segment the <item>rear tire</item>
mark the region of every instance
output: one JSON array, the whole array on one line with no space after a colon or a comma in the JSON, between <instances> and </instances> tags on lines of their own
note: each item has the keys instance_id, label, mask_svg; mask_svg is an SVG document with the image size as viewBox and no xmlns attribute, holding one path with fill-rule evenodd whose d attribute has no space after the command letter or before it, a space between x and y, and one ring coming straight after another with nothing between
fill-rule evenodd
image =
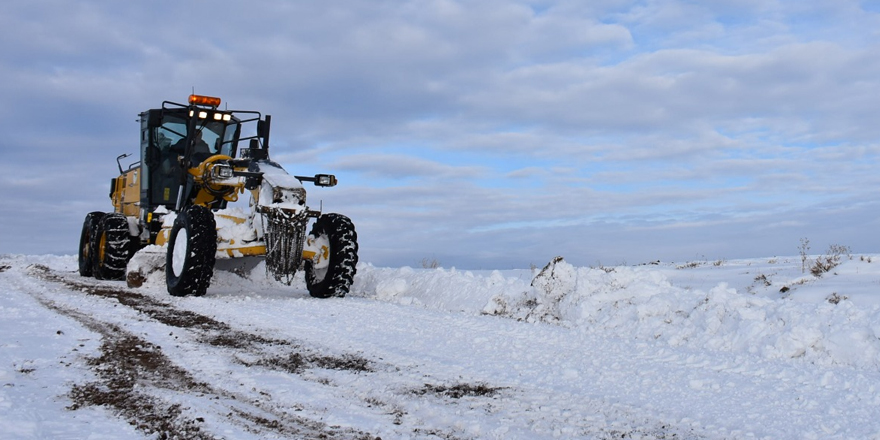
<instances>
[{"instance_id":1,"label":"rear tire","mask_svg":"<svg viewBox=\"0 0 880 440\"><path fill-rule=\"evenodd\" d=\"M166 281L168 292L174 296L201 296L205 294L211 280L216 257L217 241L216 223L212 212L201 206L190 206L177 215L169 237L166 259Z\"/></svg>"},{"instance_id":2,"label":"rear tire","mask_svg":"<svg viewBox=\"0 0 880 440\"><path fill-rule=\"evenodd\" d=\"M124 280L126 267L131 254L131 238L128 221L124 215L117 213L110 213L103 216L95 229L95 233L90 238L92 263L92 273L97 280Z\"/></svg>"},{"instance_id":3,"label":"rear tire","mask_svg":"<svg viewBox=\"0 0 880 440\"><path fill-rule=\"evenodd\" d=\"M78 260L79 272L81 276L88 277L92 276L93 272L94 258L94 254L91 241L91 237L96 234L97 229L101 220L106 215L102 212L91 212L86 216L83 224L79 246Z\"/></svg>"},{"instance_id":4,"label":"rear tire","mask_svg":"<svg viewBox=\"0 0 880 440\"><path fill-rule=\"evenodd\" d=\"M325 237L329 247L329 265L325 268L315 268L312 260L306 260L304 264L306 284L310 295L317 298L344 297L350 290L356 270L358 259L357 235L353 224L348 217L337 214L325 214L318 218L313 226L310 234L314 237Z\"/></svg>"}]
</instances>

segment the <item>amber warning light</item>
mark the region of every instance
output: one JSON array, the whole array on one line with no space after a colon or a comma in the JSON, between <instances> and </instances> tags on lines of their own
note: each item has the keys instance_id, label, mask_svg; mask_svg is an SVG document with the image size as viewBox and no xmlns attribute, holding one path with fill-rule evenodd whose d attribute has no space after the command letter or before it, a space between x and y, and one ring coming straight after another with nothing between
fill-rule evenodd
<instances>
[{"instance_id":1,"label":"amber warning light","mask_svg":"<svg viewBox=\"0 0 880 440\"><path fill-rule=\"evenodd\" d=\"M193 94L189 96L189 104L203 105L217 107L221 104L221 99L217 97L213 97Z\"/></svg>"}]
</instances>

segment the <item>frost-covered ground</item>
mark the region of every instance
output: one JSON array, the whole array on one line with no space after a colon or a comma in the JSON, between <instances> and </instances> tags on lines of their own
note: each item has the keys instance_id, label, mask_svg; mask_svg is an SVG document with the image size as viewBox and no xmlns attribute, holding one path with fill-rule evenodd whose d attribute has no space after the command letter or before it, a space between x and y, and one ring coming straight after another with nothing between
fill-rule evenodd
<instances>
[{"instance_id":1,"label":"frost-covered ground","mask_svg":"<svg viewBox=\"0 0 880 440\"><path fill-rule=\"evenodd\" d=\"M801 257L589 268L572 267L563 260L537 270L471 272L451 269L378 268L361 263L351 295L341 299L310 299L300 278L290 288L268 280L261 265L245 278L219 270L205 298L172 298L165 292L162 274L153 274L141 288L128 289L123 282L103 282L77 276L75 257L1 256L0 264L0 438L160 438L166 434L183 438L353 438L530 439L553 438L701 438L880 439L880 256L855 256L818 278L802 270Z\"/></svg>"}]
</instances>

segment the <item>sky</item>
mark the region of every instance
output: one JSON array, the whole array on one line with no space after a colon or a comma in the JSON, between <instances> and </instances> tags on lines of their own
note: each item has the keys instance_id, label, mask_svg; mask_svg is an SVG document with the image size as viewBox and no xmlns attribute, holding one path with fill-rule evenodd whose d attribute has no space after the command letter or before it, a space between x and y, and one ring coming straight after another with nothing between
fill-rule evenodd
<instances>
[{"instance_id":1,"label":"sky","mask_svg":"<svg viewBox=\"0 0 880 440\"><path fill-rule=\"evenodd\" d=\"M379 266L418 266L425 260L466 270L539 267L558 254L577 265L622 264L796 255L805 237L816 254L837 243L858 252L880 251L877 161L880 151L880 3L848 0L581 1L449 0L391 1L108 1L12 0L0 3L0 96L4 105L0 111L0 254L75 254L83 219L90 210L110 211L109 181L118 174L116 156L138 152L138 113L168 101L184 102L191 92L221 97L228 108L256 110L273 116L270 154L292 174L335 173L338 187L309 189L309 205L350 216L358 230L361 260Z\"/></svg>"}]
</instances>

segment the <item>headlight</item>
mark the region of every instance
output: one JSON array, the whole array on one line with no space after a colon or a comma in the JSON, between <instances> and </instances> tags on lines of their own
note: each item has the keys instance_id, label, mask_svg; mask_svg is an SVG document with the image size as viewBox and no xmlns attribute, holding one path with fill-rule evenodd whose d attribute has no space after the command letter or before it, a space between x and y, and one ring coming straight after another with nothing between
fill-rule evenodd
<instances>
[{"instance_id":1,"label":"headlight","mask_svg":"<svg viewBox=\"0 0 880 440\"><path fill-rule=\"evenodd\" d=\"M214 177L220 179L228 179L233 177L233 170L231 166L220 164L216 164L212 170Z\"/></svg>"},{"instance_id":2,"label":"headlight","mask_svg":"<svg viewBox=\"0 0 880 440\"><path fill-rule=\"evenodd\" d=\"M315 185L321 187L331 187L337 185L337 180L334 175L319 174L315 176L314 181Z\"/></svg>"}]
</instances>

